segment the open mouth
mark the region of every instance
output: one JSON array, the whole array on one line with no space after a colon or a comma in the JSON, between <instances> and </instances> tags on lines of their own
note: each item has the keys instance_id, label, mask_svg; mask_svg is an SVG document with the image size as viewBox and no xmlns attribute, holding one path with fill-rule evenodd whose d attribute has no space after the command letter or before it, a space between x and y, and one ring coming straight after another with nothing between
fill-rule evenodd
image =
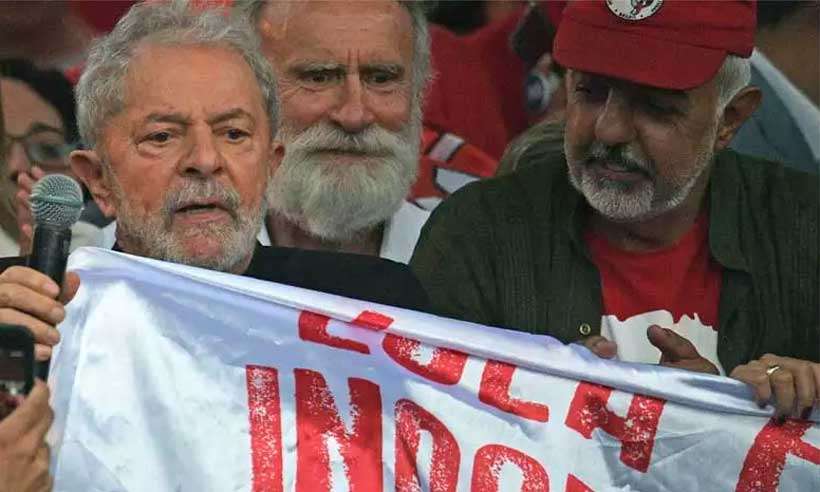
<instances>
[{"instance_id":1,"label":"open mouth","mask_svg":"<svg viewBox=\"0 0 820 492\"><path fill-rule=\"evenodd\" d=\"M210 220L227 215L233 217L233 215L229 209L220 203L192 203L181 206L175 210L175 214L192 219L198 218L198 220Z\"/></svg>"},{"instance_id":2,"label":"open mouth","mask_svg":"<svg viewBox=\"0 0 820 492\"><path fill-rule=\"evenodd\" d=\"M593 164L611 173L622 174L639 174L648 178L649 176L646 170L638 166L622 161L604 159L594 161Z\"/></svg>"}]
</instances>

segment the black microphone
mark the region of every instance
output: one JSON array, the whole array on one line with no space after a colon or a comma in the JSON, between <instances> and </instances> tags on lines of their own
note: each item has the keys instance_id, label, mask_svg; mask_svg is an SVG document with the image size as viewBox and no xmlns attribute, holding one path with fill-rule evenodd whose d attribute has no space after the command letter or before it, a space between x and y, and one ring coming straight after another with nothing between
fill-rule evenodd
<instances>
[{"instance_id":1,"label":"black microphone","mask_svg":"<svg viewBox=\"0 0 820 492\"><path fill-rule=\"evenodd\" d=\"M28 259L27 265L35 270L44 273L62 287L71 238L71 227L80 217L83 207L83 195L79 184L73 179L65 175L53 174L42 178L33 186L30 202L35 227L32 252ZM49 360L37 364L36 376L46 381L49 371Z\"/></svg>"}]
</instances>

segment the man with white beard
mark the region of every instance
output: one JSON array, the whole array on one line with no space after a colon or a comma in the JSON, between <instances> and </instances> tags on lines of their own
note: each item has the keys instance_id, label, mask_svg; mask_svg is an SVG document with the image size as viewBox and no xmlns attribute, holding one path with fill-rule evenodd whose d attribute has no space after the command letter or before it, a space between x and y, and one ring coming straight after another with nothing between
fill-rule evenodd
<instances>
[{"instance_id":1,"label":"man with white beard","mask_svg":"<svg viewBox=\"0 0 820 492\"><path fill-rule=\"evenodd\" d=\"M600 357L727 375L750 384L760 405L774 404L778 416L807 416L820 402L820 255L817 177L726 150L739 127L760 104L760 90L748 85L755 26L754 1L593 0L569 2L559 26L553 54L566 69L566 121L560 158L536 158L558 155L552 134L526 136L536 148L524 150L518 170L502 178L467 186L436 209L423 232L411 263L439 314L506 328L554 336L562 341L582 343Z\"/></svg>"},{"instance_id":2,"label":"man with white beard","mask_svg":"<svg viewBox=\"0 0 820 492\"><path fill-rule=\"evenodd\" d=\"M255 25L262 40L262 48L277 73L282 112L279 140L285 144L285 157L274 173L269 199L270 209L261 240L275 245L376 255L407 264L428 212L405 200L417 176L421 126L421 103L428 76L429 42L422 3L390 0L363 2L336 2L306 0L298 2L237 2L236 8Z\"/></svg>"}]
</instances>

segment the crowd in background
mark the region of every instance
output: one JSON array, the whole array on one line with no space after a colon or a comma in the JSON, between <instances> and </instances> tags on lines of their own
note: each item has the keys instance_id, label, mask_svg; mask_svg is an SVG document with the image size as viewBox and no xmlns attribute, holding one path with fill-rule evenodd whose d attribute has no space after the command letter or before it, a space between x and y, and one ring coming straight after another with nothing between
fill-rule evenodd
<instances>
[{"instance_id":1,"label":"crowd in background","mask_svg":"<svg viewBox=\"0 0 820 492\"><path fill-rule=\"evenodd\" d=\"M748 41L725 40L724 56L749 58L751 92L722 57L707 76L688 84L659 74L621 77L617 66L602 79L577 80L587 60L555 41L562 22L578 23L564 1L471 1L409 2L411 41L398 40L396 50L413 62L404 67L374 63L358 70L364 79L331 95L328 86L351 75L338 67L296 63L315 45L330 52L332 44L372 42L374 52L394 50L387 41L349 33L317 13L310 26L299 24L310 16L302 2L192 1L197 9L215 9L248 22L276 76L279 95L263 82L261 96L277 141L258 174L243 176L241 193L205 185L177 190L164 203L188 205L197 192L218 196L244 235L219 235L219 242L236 246L234 257L191 261L175 244L147 239L163 236L166 224L137 209L148 199L127 193L140 179L156 184L155 194L167 191L146 163L132 171L116 165L117 155L101 153L98 142L116 139L99 107L126 107L132 100L110 101L117 89L105 85L128 60L118 60L134 33L116 24L135 2L0 1L0 103L3 157L0 190L0 258L30 254L34 229L28 199L37 180L50 173L67 173L83 182L86 206L73 231L72 248L91 245L272 279L248 252L256 244L367 255L411 265L427 294L416 295L414 279L406 284L404 307L428 309L446 315L497 326L550 334L566 341L582 337L594 352L606 358L635 342L597 324L579 304L566 278L583 279L609 310L616 303L563 246L564 238L521 235L515 224L545 224L572 213L576 188L614 224L628 222L637 212L609 202L595 180L578 170L561 189L543 163L560 162L564 174L576 155L567 128L579 136L585 123L576 98L602 87L607 104L632 104L643 89L697 90L713 79L732 90L712 103L726 115L726 142L716 128L717 144L800 171L810 185L820 170L820 1L759 1ZM696 345L680 349L664 330L648 335L661 360L749 380L774 375L792 363L760 353L738 341L719 347L716 333L705 345L713 352L689 358ZM756 198L778 189L774 179L747 174L744 159L736 176L718 173L710 184L668 169L670 194L679 188L711 196L712 205L736 195L732 207L748 208L754 219L739 220L735 231L759 231L758 217L792 220L793 211L754 202ZM758 317L788 324L817 323L817 285L788 300L792 284L780 290L755 289L781 304L761 313L739 301L741 319ZM603 240L613 224L604 224L570 239L585 242L606 286L618 284L624 292L642 287L617 277L632 258ZM810 410L820 396L820 371L813 357L819 326L809 326L783 344L773 340L768 351L810 363L818 389L799 408ZM738 322L735 318L718 320L718 298L723 302L734 260L705 263L701 289L715 299L704 308L722 329ZM614 145L589 155L614 162L604 172L654 175L631 146ZM763 246L750 262L750 271L769 259L779 265L760 277L777 276L804 260ZM559 201L544 216L507 198L529 199L528 180ZM685 224L693 241L707 243L709 223L698 207ZM174 134L152 134L143 155L165 152L173 143ZM219 164L204 151L185 173L212 173ZM555 278L569 297L561 307L541 289ZM270 80L262 62L243 52L256 82ZM333 143L339 158L332 166L313 157ZM192 52L186 62L202 70L209 65ZM619 125L625 117L607 105L603 111ZM709 154L703 166L736 158ZM353 98L354 91L361 100L334 107L336 97ZM378 166L358 160L368 153L381 156ZM806 317L783 315L807 303ZM666 204L671 209L688 199L671 196ZM267 187L265 162L276 164ZM573 333L544 331L559 323ZM32 404L45 405L40 386ZM816 251L817 238L808 236L808 251ZM736 192L731 179L750 187ZM722 41L722 30L704 43ZM95 42L114 29L107 44ZM379 302L392 303L389 288ZM619 78L640 86L624 89ZM227 141L248 136L228 132ZM456 201L447 197L467 186ZM111 169L122 181L112 185ZM672 161L685 151L668 152ZM333 168L345 163L345 176ZM484 188L466 185L487 180ZM635 7L633 20L645 14ZM232 66L227 58L215 67ZM145 88L146 100L157 95ZM607 60L590 60L608 68Z\"/></svg>"}]
</instances>

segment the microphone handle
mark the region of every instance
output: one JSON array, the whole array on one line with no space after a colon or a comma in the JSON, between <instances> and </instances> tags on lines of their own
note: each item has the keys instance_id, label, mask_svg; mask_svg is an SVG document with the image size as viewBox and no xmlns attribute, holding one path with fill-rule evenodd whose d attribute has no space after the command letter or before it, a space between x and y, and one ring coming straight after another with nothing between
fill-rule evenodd
<instances>
[{"instance_id":1,"label":"microphone handle","mask_svg":"<svg viewBox=\"0 0 820 492\"><path fill-rule=\"evenodd\" d=\"M32 251L28 259L28 266L33 269L45 274L56 282L58 286L62 286L71 239L71 229L50 227L46 225L39 225L35 228ZM46 381L49 373L50 359L36 363L35 372L36 376Z\"/></svg>"}]
</instances>

